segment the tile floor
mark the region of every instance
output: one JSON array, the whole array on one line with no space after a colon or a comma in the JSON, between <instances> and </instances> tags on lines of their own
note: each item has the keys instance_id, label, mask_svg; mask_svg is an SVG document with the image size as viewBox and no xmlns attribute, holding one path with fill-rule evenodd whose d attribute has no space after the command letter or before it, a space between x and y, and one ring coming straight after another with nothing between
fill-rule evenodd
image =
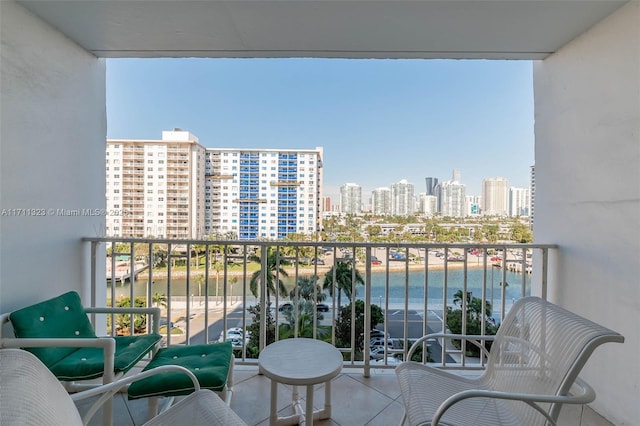
<instances>
[{"instance_id":1,"label":"tile floor","mask_svg":"<svg viewBox=\"0 0 640 426\"><path fill-rule=\"evenodd\" d=\"M403 412L402 402L396 377L392 370L373 369L369 378L364 378L361 369L345 369L332 383L332 419L313 422L320 426L380 426L399 425ZM268 426L270 400L270 381L266 377L257 374L257 368L249 366L236 366L234 379L235 383L231 407L249 426ZM127 401L125 396L119 394L114 401L114 426L133 426L142 425L147 419L147 404L146 400ZM558 424L562 426L614 426L589 408L570 407L564 410ZM278 408L283 416L291 413L291 386L278 385ZM321 408L324 403L324 385L318 385L314 393L314 405ZM101 425L101 415L99 412L92 420L91 425ZM84 403L79 406L81 412L90 404ZM305 390L301 389L302 397Z\"/></svg>"}]
</instances>

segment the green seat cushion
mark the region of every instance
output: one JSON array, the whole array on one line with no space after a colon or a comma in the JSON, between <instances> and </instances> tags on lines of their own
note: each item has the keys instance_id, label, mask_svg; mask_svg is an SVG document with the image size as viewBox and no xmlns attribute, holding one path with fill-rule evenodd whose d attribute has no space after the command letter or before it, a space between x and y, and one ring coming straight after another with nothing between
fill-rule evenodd
<instances>
[{"instance_id":1,"label":"green seat cushion","mask_svg":"<svg viewBox=\"0 0 640 426\"><path fill-rule=\"evenodd\" d=\"M96 336L92 326L81 303L80 297L77 292L72 291L62 295L16 311L10 314L10 320L14 329L15 336L19 338L95 338ZM27 348L35 355L48 367L50 367L65 357L77 350L77 348L69 347L56 347L54 348Z\"/></svg>"},{"instance_id":2,"label":"green seat cushion","mask_svg":"<svg viewBox=\"0 0 640 426\"><path fill-rule=\"evenodd\" d=\"M104 351L100 348L85 347L76 349L76 350L50 367L51 370L58 379L63 381L86 380L102 377L104 368ZM116 346L114 364L114 370L116 374L121 373L125 373L131 368L160 341L161 337L159 334L145 334L134 336L121 336L115 337Z\"/></svg>"},{"instance_id":3,"label":"green seat cushion","mask_svg":"<svg viewBox=\"0 0 640 426\"><path fill-rule=\"evenodd\" d=\"M225 388L231 363L232 351L232 344L224 342L205 345L183 346L172 346L160 349L149 364L145 367L144 371L160 366L169 365L178 365L186 368L195 374L202 388L208 389L219 392ZM128 399L135 399L156 396L170 396L185 395L194 391L193 383L185 374L178 372L166 372L157 374L148 378L132 383L128 390Z\"/></svg>"}]
</instances>

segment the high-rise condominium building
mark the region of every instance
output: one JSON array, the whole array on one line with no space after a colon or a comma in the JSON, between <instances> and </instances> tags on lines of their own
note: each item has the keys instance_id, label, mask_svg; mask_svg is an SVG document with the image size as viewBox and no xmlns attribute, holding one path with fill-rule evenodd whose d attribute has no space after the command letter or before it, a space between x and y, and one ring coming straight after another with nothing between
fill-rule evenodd
<instances>
[{"instance_id":1,"label":"high-rise condominium building","mask_svg":"<svg viewBox=\"0 0 640 426\"><path fill-rule=\"evenodd\" d=\"M511 187L509 193L509 216L515 217L520 216L529 216L530 201L529 190L526 188L519 188Z\"/></svg>"},{"instance_id":2,"label":"high-rise condominium building","mask_svg":"<svg viewBox=\"0 0 640 426\"><path fill-rule=\"evenodd\" d=\"M438 178L432 177L427 177L425 178L426 186L426 195L431 196L435 196L435 189L438 184Z\"/></svg>"},{"instance_id":3,"label":"high-rise condominium building","mask_svg":"<svg viewBox=\"0 0 640 426\"><path fill-rule=\"evenodd\" d=\"M322 171L323 148L319 147L313 150L245 149L225 148L207 148L206 153L205 232L211 235L235 236L242 240L265 239L281 239L292 233L314 235L321 229Z\"/></svg>"},{"instance_id":4,"label":"high-rise condominium building","mask_svg":"<svg viewBox=\"0 0 640 426\"><path fill-rule=\"evenodd\" d=\"M466 215L471 216L478 216L481 214L482 198L481 196L466 196Z\"/></svg>"},{"instance_id":5,"label":"high-rise condominium building","mask_svg":"<svg viewBox=\"0 0 640 426\"><path fill-rule=\"evenodd\" d=\"M341 213L352 214L356 214L361 213L362 209L362 189L360 185L353 183L346 183L340 187L340 209Z\"/></svg>"},{"instance_id":6,"label":"high-rise condominium building","mask_svg":"<svg viewBox=\"0 0 640 426\"><path fill-rule=\"evenodd\" d=\"M530 210L529 208L530 214L529 216L530 220L530 227L533 231L534 216L535 208L535 165L531 165L530 186Z\"/></svg>"},{"instance_id":7,"label":"high-rise condominium building","mask_svg":"<svg viewBox=\"0 0 640 426\"><path fill-rule=\"evenodd\" d=\"M204 231L204 184L205 148L199 144L198 138L189 132L178 129L171 131L162 131L162 140L123 140L111 139L107 140L106 157L106 203L108 212L114 212L106 217L107 235L127 237L202 238Z\"/></svg>"},{"instance_id":8,"label":"high-rise condominium building","mask_svg":"<svg viewBox=\"0 0 640 426\"><path fill-rule=\"evenodd\" d=\"M459 217L466 217L466 210L465 206L466 202L466 186L460 183L460 172L458 169L454 169L452 175L452 180L439 183L436 188L436 196L438 200L438 208L442 216Z\"/></svg>"},{"instance_id":9,"label":"high-rise condominium building","mask_svg":"<svg viewBox=\"0 0 640 426\"><path fill-rule=\"evenodd\" d=\"M493 178L488 178L483 180L482 186L483 208L483 215L494 216L508 216L509 187L507 179L500 177L495 177Z\"/></svg>"},{"instance_id":10,"label":"high-rise condominium building","mask_svg":"<svg viewBox=\"0 0 640 426\"><path fill-rule=\"evenodd\" d=\"M437 212L437 197L434 195L429 195L425 193L419 193L419 205L418 210L424 214L424 215L431 216L435 215Z\"/></svg>"},{"instance_id":11,"label":"high-rise condominium building","mask_svg":"<svg viewBox=\"0 0 640 426\"><path fill-rule=\"evenodd\" d=\"M414 185L404 179L391 186L391 209L392 215L401 216L408 216L414 214L415 210L415 206Z\"/></svg>"},{"instance_id":12,"label":"high-rise condominium building","mask_svg":"<svg viewBox=\"0 0 640 426\"><path fill-rule=\"evenodd\" d=\"M380 187L372 191L371 200L371 209L373 214L378 215L387 215L391 214L391 190L386 187Z\"/></svg>"},{"instance_id":13,"label":"high-rise condominium building","mask_svg":"<svg viewBox=\"0 0 640 426\"><path fill-rule=\"evenodd\" d=\"M457 217L465 217L466 215L465 203L466 199L466 186L454 180L439 183L436 189L438 199L439 209L442 216Z\"/></svg>"},{"instance_id":14,"label":"high-rise condominium building","mask_svg":"<svg viewBox=\"0 0 640 426\"><path fill-rule=\"evenodd\" d=\"M322 197L321 202L322 208L322 212L330 212L331 210L331 198L327 196L328 197Z\"/></svg>"}]
</instances>

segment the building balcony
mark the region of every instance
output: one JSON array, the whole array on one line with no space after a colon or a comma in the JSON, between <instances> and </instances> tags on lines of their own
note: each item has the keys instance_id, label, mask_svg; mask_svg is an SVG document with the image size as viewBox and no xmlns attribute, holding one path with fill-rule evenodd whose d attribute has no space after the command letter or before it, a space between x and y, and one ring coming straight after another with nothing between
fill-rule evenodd
<instances>
[{"instance_id":1,"label":"building balcony","mask_svg":"<svg viewBox=\"0 0 640 426\"><path fill-rule=\"evenodd\" d=\"M45 2L1 1L2 33L1 66L2 82L0 90L3 151L1 204L3 208L101 208L105 206L104 178L107 113L104 91L106 80L106 57L228 57L230 53L244 57L303 56L316 57L328 54L346 58L532 59L532 80L535 144L535 242L556 244L546 272L534 258L532 281L547 275L549 300L620 332L627 338L626 344L601 350L584 369L584 378L600 392L592 407L617 424L635 424L640 416L637 394L640 378L637 356L640 344L636 320L640 313L637 272L640 267L640 188L638 184L638 81L640 10L638 1L614 0L579 2L496 2L436 2L305 2L245 2L234 8L223 2L200 2L194 7L181 3L179 20L170 1L162 7L150 2L142 11L139 2ZM1 304L3 313L73 289L91 301L89 250L80 245L81 237L106 235L105 217L79 216L71 218L50 215L37 218L4 216L0 222ZM254 384L258 395L242 390L238 377L233 406L249 424L264 423L267 388ZM210 27L210 20L188 18L202 16L203 7L212 8L207 16L222 16L235 22L227 36L194 27L193 22ZM373 399L361 400L354 391L344 398L354 404L354 412L384 413L384 404ZM135 155L136 161L123 160L121 164L147 168L147 156ZM336 403L334 424L360 424L357 420L341 418ZM252 40L240 39L237 28L255 28ZM347 16L343 26L322 16ZM279 156L282 167L295 165L286 154ZM204 33L210 34L206 51L200 50ZM396 179L381 169L381 180ZM263 25L255 25L255 16L264 16ZM33 166L34 157L50 159ZM133 232L133 228L122 225L118 231ZM390 423L380 417L369 424ZM368 146L363 140L357 147L364 152ZM104 304L106 295L99 293L98 304ZM236 46L248 46L251 50L236 51ZM177 155L177 143L168 149ZM261 413L252 417L253 405ZM135 227L142 236L146 227ZM354 45L353 34L361 34Z\"/></svg>"},{"instance_id":2,"label":"building balcony","mask_svg":"<svg viewBox=\"0 0 640 426\"><path fill-rule=\"evenodd\" d=\"M132 280L112 287L113 277L95 274L92 281L92 300L105 294L109 307L122 298L143 298L148 306L160 305L163 317L179 332L165 335L162 345L192 345L224 341L226 329L238 327L248 330L258 330L262 338L239 343L234 351L236 359L231 407L249 425L267 424L269 413L269 380L257 372L256 348L249 349L256 341L259 349L269 343L262 331L267 325L266 319L252 326L255 319L246 308L267 303L266 291L260 290L256 296L250 292L249 280L259 264L250 261L254 255L266 260L262 253L275 249L280 253L275 261L289 276L280 276L289 290L295 290L295 282L304 277L317 276L320 286L314 296L328 307L328 312L313 311L314 321L307 330L293 329L297 337L317 337L322 330L331 330L323 339L337 346L345 357L343 372L333 381L334 409L331 421L320 421L320 425L343 424L354 425L399 423L403 410L399 387L393 369L402 360L413 340L425 334L449 330L443 319L462 302L456 299L456 293L478 297L492 312L484 312L486 321L497 325L518 298L532 294L546 298L548 282L548 262L558 254L556 245L516 244L293 243L282 245L262 242L96 238L85 238L94 253L104 246L110 253L116 246L129 248L119 255L121 266L141 270ZM354 267L362 278L362 284L354 286L352 293L368 310L381 312L383 319L375 332L387 334L392 342L382 360L369 354L360 343L374 332L365 325L359 341L357 332L351 333L350 341L344 342L337 333L338 307L349 305L350 299L343 293L332 298L322 284L331 275L332 267L341 262ZM114 407L115 425L133 425L143 423L147 417L147 401L127 401L125 397L117 396ZM430 345L432 361L452 369L474 365L476 359L445 343ZM610 425L607 421L588 408L564 407L560 425ZM284 331L291 318L278 308L292 299L276 293L268 301L276 328L275 340L285 339ZM290 411L290 387L280 386L279 410ZM315 405L322 406L324 394L321 385L316 391ZM161 303L146 300L146 294L166 296ZM216 273L211 265L219 261L228 266ZM149 263L150 251L166 263ZM323 260L311 263L308 256ZM101 416L94 418L94 424L100 424ZM90 268L97 272L97 263Z\"/></svg>"}]
</instances>

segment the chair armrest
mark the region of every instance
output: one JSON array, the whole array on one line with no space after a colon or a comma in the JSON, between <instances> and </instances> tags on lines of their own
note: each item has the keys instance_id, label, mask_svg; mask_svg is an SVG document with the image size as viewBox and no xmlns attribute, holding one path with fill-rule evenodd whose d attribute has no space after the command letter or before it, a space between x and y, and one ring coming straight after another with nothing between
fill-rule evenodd
<instances>
[{"instance_id":1,"label":"chair armrest","mask_svg":"<svg viewBox=\"0 0 640 426\"><path fill-rule=\"evenodd\" d=\"M142 308L144 307L86 307L85 312L89 314L93 313L106 314L143 314L152 315L153 320L152 323L153 333L159 334L160 308L154 307Z\"/></svg>"},{"instance_id":2,"label":"chair armrest","mask_svg":"<svg viewBox=\"0 0 640 426\"><path fill-rule=\"evenodd\" d=\"M102 405L107 401L121 389L125 386L131 383L154 375L160 373L172 371L177 372L182 372L190 378L194 387L194 391L200 391L200 385L196 376L190 371L183 367L175 365L166 365L157 367L146 371L122 378L116 381L91 389L72 394L70 395L71 399L75 402L91 397L100 396L96 402L89 408L83 419L83 424L87 425L91 419Z\"/></svg>"},{"instance_id":3,"label":"chair armrest","mask_svg":"<svg viewBox=\"0 0 640 426\"><path fill-rule=\"evenodd\" d=\"M570 404L586 404L594 401L596 396L595 391L589 384L579 378L573 383L578 387L580 392L574 395L555 395L516 393L486 390L467 390L454 394L443 402L434 413L431 424L433 426L437 426L440 420L447 410L457 403L466 399L473 398L492 398L519 401L527 404L542 414L552 426L557 424L545 410L535 403Z\"/></svg>"},{"instance_id":4,"label":"chair armrest","mask_svg":"<svg viewBox=\"0 0 640 426\"><path fill-rule=\"evenodd\" d=\"M431 339L445 338L454 339L466 340L479 347L482 352L484 356L488 357L489 353L486 348L480 345L477 341L491 341L495 340L495 335L465 335L459 334L437 333L434 333L423 336L414 342L410 348L407 354L407 360L410 360L414 353L416 349L422 345L426 340Z\"/></svg>"}]
</instances>

